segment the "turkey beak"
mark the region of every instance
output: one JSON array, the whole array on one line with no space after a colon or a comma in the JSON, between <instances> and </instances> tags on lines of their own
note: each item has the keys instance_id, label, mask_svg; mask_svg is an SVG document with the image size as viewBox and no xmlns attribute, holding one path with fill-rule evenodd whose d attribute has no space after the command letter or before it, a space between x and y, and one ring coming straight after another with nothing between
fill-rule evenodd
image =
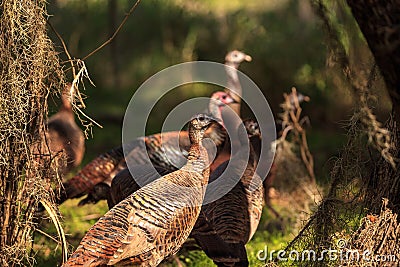
<instances>
[{"instance_id":1,"label":"turkey beak","mask_svg":"<svg viewBox=\"0 0 400 267\"><path fill-rule=\"evenodd\" d=\"M244 59L246 60L244 61L251 62L252 61L252 57L250 55L246 55Z\"/></svg>"},{"instance_id":2,"label":"turkey beak","mask_svg":"<svg viewBox=\"0 0 400 267\"><path fill-rule=\"evenodd\" d=\"M227 105L234 103L238 103L238 101L236 101L233 97L229 97L225 102L226 106Z\"/></svg>"}]
</instances>

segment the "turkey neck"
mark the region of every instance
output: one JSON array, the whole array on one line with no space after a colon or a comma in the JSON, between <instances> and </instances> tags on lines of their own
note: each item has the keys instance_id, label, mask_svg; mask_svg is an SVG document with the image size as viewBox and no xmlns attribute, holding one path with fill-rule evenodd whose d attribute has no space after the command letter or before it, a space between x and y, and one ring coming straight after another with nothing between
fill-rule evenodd
<instances>
[{"instance_id":1,"label":"turkey neck","mask_svg":"<svg viewBox=\"0 0 400 267\"><path fill-rule=\"evenodd\" d=\"M222 125L218 124L213 124L215 125L211 125L209 129L206 132L206 136L210 138L214 143L217 147L218 149L222 149L221 148L226 141L227 135L225 128Z\"/></svg>"},{"instance_id":2,"label":"turkey neck","mask_svg":"<svg viewBox=\"0 0 400 267\"><path fill-rule=\"evenodd\" d=\"M240 117L242 89L238 76L237 70L239 66L239 63L234 63L229 61L225 63L225 69L227 76L227 83L228 87L224 90L234 99L236 103L229 104L229 106L236 114L240 118L238 118L231 113L225 112L223 120L225 123L225 127L233 134L231 137L231 141L236 148L239 144L235 143L237 139L236 133L239 125L241 122ZM223 151L226 153L230 153L231 148L232 144L228 142L224 143Z\"/></svg>"},{"instance_id":3,"label":"turkey neck","mask_svg":"<svg viewBox=\"0 0 400 267\"><path fill-rule=\"evenodd\" d=\"M196 173L201 175L201 176L205 178L201 180L201 186L205 186L208 182L209 176L208 156L207 151L202 144L196 144L192 145L191 149L189 151L188 160L186 164L182 169L182 170Z\"/></svg>"},{"instance_id":4,"label":"turkey neck","mask_svg":"<svg viewBox=\"0 0 400 267\"><path fill-rule=\"evenodd\" d=\"M240 115L240 113L242 90L238 76L237 71L239 64L230 62L226 62L225 65L225 69L227 76L227 86L228 88L224 90L238 103L234 103L230 104L230 107L235 111L237 115Z\"/></svg>"},{"instance_id":5,"label":"turkey neck","mask_svg":"<svg viewBox=\"0 0 400 267\"><path fill-rule=\"evenodd\" d=\"M187 163L183 166L181 170L192 172L202 175L204 178L201 182L201 186L202 186L208 183L209 173L208 155L207 151L203 145L202 142L205 133L205 129L195 129L191 126L189 126L189 137L191 142L191 146L188 153L188 159Z\"/></svg>"},{"instance_id":6,"label":"turkey neck","mask_svg":"<svg viewBox=\"0 0 400 267\"><path fill-rule=\"evenodd\" d=\"M241 178L242 183L246 186L250 186L251 182L252 182L253 176L254 173L245 173L249 171L249 170L254 171L257 166L258 159L257 152L255 152L255 149L253 145L253 141L257 138L257 136L251 136L253 137L249 137L249 141L248 146L249 146L248 150L249 154L247 156L246 153L241 153L241 151L246 151L246 148L247 144L242 144L240 149L239 152L240 153L239 157L244 165L243 166L246 170L242 177ZM246 161L246 163L243 162Z\"/></svg>"}]
</instances>

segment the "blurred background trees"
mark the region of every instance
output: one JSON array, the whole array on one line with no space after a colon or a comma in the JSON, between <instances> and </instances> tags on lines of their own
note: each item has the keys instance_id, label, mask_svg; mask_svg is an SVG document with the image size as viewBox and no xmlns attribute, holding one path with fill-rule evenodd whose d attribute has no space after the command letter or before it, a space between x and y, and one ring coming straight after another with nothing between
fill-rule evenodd
<instances>
[{"instance_id":1,"label":"blurred background trees","mask_svg":"<svg viewBox=\"0 0 400 267\"><path fill-rule=\"evenodd\" d=\"M304 106L304 113L310 117L313 129L310 144L311 151L316 153L316 174L322 181L326 176L328 159L336 154L339 146L344 140L340 123L351 115L353 99L347 84L343 81L341 71L333 64L334 60L327 59L327 48L321 23L314 15L309 0L253 1L189 1L173 0L159 1L142 1L112 43L87 59L85 63L96 86L86 86L88 113L107 129L93 128L94 138L88 141L87 161L95 154L120 143L121 123L124 112L130 98L141 83L155 73L171 65L192 60L208 60L222 63L226 52L232 49L240 49L254 57L251 63L242 65L241 70L257 83L266 96L275 114L280 112L279 104L283 101L282 92L289 92L293 85L301 92L311 97L311 102ZM134 2L125 0L58 0L49 2L50 21L64 39L72 56L81 59L106 40L110 36ZM330 8L332 19L351 58L361 66L370 65L373 59L346 4L342 1L325 1ZM175 89L172 95L164 98L159 108L168 110L178 103L192 96L208 96L215 88L198 86L191 90ZM385 91L377 89L376 112L385 118L390 107ZM157 131L164 115L154 112L149 123L149 132ZM54 34L50 32L53 40L61 46Z\"/></svg>"}]
</instances>

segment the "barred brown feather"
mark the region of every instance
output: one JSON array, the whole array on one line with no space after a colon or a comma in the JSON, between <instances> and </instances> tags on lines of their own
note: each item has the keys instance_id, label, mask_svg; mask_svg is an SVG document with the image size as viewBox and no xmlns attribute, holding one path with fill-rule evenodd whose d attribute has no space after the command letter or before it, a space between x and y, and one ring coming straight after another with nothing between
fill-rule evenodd
<instances>
[{"instance_id":1,"label":"barred brown feather","mask_svg":"<svg viewBox=\"0 0 400 267\"><path fill-rule=\"evenodd\" d=\"M141 185L145 185L171 172L164 168L156 166L150 165L139 165L132 168L135 168L135 179L132 175L129 169L127 168L123 170L116 175L112 181L110 189L110 194L107 200L108 202L108 206L110 209L131 194L139 190L141 186L137 182L138 179L141 183Z\"/></svg>"},{"instance_id":2,"label":"barred brown feather","mask_svg":"<svg viewBox=\"0 0 400 267\"><path fill-rule=\"evenodd\" d=\"M124 158L123 153L122 147L119 147L103 154L99 156L93 160L88 164L72 178L68 181L63 184L64 191L60 194L60 198L58 200L59 204L63 203L67 199L80 197L85 194L89 193L92 188L97 184L107 179L115 171L117 167L120 162L120 160Z\"/></svg>"}]
</instances>

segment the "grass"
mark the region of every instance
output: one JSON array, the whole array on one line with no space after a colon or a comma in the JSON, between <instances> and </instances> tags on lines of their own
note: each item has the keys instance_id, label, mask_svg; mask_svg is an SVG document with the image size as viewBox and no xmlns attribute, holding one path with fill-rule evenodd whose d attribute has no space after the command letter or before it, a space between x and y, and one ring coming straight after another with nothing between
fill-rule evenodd
<instances>
[{"instance_id":1,"label":"grass","mask_svg":"<svg viewBox=\"0 0 400 267\"><path fill-rule=\"evenodd\" d=\"M82 207L78 207L77 205L80 199L76 199L72 200L69 200L60 206L60 211L62 215L64 229L69 247L69 252L71 252L75 249L86 232L97 220L100 217L108 210L106 202L102 201L94 205L89 205ZM37 266L58 266L61 259L61 252L60 248L54 240L38 232L35 235L34 253L37 253ZM56 230L49 220L45 219L41 222L41 230L55 237L56 237Z\"/></svg>"}]
</instances>

